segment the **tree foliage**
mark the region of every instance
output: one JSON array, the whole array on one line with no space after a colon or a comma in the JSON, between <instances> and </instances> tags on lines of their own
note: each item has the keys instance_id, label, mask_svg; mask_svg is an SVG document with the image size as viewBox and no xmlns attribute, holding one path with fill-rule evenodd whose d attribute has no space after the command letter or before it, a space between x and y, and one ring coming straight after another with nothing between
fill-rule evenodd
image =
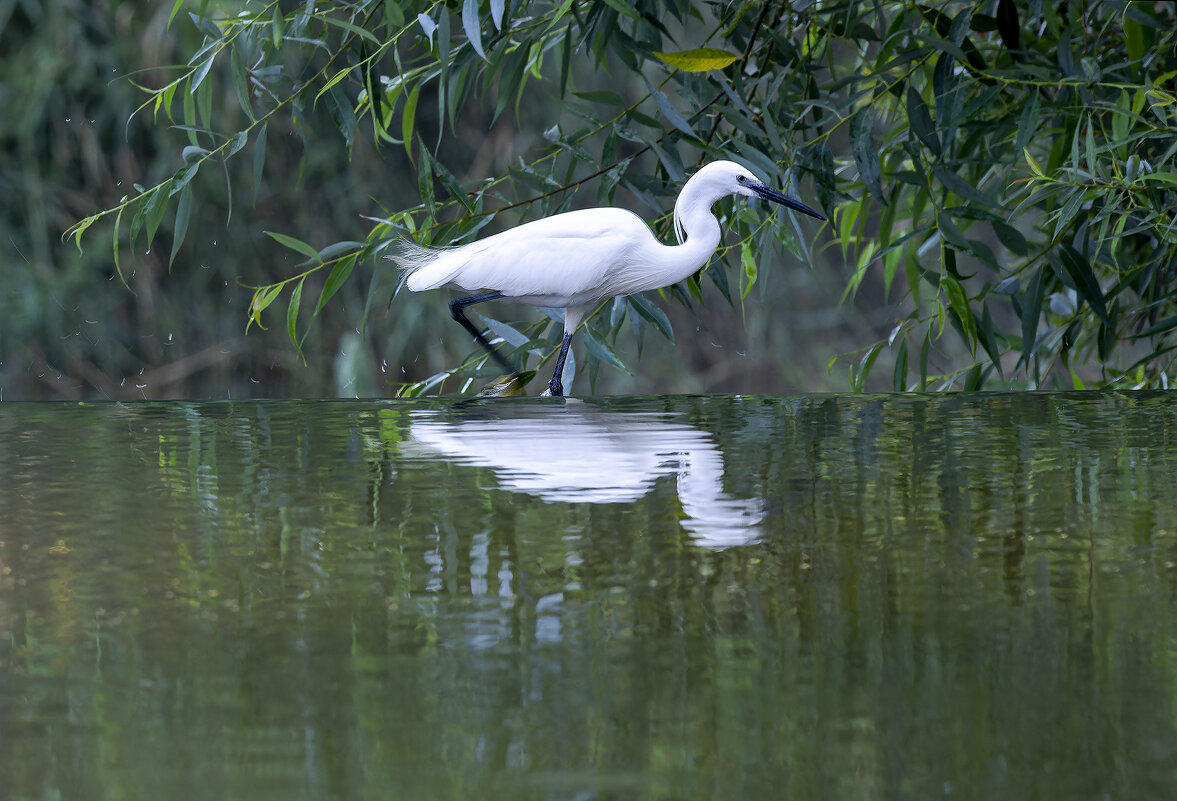
<instances>
[{"instance_id":1,"label":"tree foliage","mask_svg":"<svg viewBox=\"0 0 1177 801\"><path fill-rule=\"evenodd\" d=\"M67 233L80 245L99 221L113 223L112 252L121 271L120 243L152 242L170 211L172 259L191 228L197 173L219 169L228 183L250 175L256 186L266 168L268 132L278 118L300 133L307 118L328 114L349 153L361 136L416 171L420 203L372 217L365 240L313 245L284 230L269 235L306 261L282 281L254 288L249 322L270 322L275 305L296 348L314 319L362 264L372 266L391 240L408 234L427 244L458 244L497 227L583 205L614 202L619 193L656 213L655 231L667 235L667 202L695 166L713 157L735 158L777 184L810 187L832 220L825 243L854 265L848 297L867 281L881 281L896 319L889 336L842 357L852 389L863 390L876 364L889 363L894 390L1015 386L1168 386L1173 374L1177 313L1175 259L1177 15L1172 4L1129 2L778 2L694 3L681 0L505 0L442 2L176 3L169 24L196 26L204 42L163 86L147 87L139 113L174 125L189 139L182 168L80 222ZM808 262L815 243L788 221L721 204L728 242L703 272L728 301L744 296L759 279L759 261L784 249ZM471 178L453 143L471 135L470 109L480 109L483 132L518 117L539 98L560 110L538 146L498 173ZM624 366L613 348L620 331L674 333L664 312L646 297L611 301L586 323L587 369ZM546 319L525 329L493 322L490 332L520 354L548 358L559 332ZM411 395L474 374L482 358L405 388ZM689 303L703 300L702 274L663 293ZM215 113L214 92L234 92L240 114ZM724 266L738 264L734 283Z\"/></svg>"}]
</instances>

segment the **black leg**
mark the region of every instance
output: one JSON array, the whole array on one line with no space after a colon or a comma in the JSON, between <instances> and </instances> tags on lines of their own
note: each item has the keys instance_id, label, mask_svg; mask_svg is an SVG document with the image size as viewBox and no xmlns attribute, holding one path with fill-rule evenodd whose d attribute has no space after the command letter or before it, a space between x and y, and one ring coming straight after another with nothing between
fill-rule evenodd
<instances>
[{"instance_id":1,"label":"black leg","mask_svg":"<svg viewBox=\"0 0 1177 801\"><path fill-rule=\"evenodd\" d=\"M561 378L573 334L565 332L561 348L556 362L554 375L549 384L549 389L552 396L558 397L563 396L563 390Z\"/></svg>"},{"instance_id":2,"label":"black leg","mask_svg":"<svg viewBox=\"0 0 1177 801\"><path fill-rule=\"evenodd\" d=\"M464 313L465 307L476 303L502 298L502 293L494 291L456 299L449 304L453 318L464 327L499 365L509 373L517 374L517 370L489 343L478 329L471 322Z\"/></svg>"}]
</instances>

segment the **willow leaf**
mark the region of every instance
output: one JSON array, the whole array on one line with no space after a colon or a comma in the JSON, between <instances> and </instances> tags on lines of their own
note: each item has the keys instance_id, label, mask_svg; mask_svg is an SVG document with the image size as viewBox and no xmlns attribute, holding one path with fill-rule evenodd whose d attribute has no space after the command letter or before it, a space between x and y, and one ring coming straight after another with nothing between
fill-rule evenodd
<instances>
[{"instance_id":1,"label":"willow leaf","mask_svg":"<svg viewBox=\"0 0 1177 801\"><path fill-rule=\"evenodd\" d=\"M653 55L669 66L687 72L704 72L724 69L739 59L738 55L716 48L698 48L689 50L669 52L654 52Z\"/></svg>"},{"instance_id":2,"label":"willow leaf","mask_svg":"<svg viewBox=\"0 0 1177 801\"><path fill-rule=\"evenodd\" d=\"M320 261L318 251L309 244L289 235L266 230L264 233L272 238L280 244L305 256L314 261Z\"/></svg>"}]
</instances>

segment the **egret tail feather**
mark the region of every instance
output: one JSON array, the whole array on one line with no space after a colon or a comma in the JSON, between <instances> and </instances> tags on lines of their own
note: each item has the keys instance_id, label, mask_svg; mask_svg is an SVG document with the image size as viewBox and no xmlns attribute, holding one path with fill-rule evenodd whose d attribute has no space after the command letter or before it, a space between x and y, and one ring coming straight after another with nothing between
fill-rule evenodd
<instances>
[{"instance_id":1,"label":"egret tail feather","mask_svg":"<svg viewBox=\"0 0 1177 801\"><path fill-rule=\"evenodd\" d=\"M435 261L442 251L438 249L422 246L406 237L396 240L390 247L386 258L394 262L399 270L402 284L414 273Z\"/></svg>"},{"instance_id":2,"label":"egret tail feather","mask_svg":"<svg viewBox=\"0 0 1177 801\"><path fill-rule=\"evenodd\" d=\"M392 244L388 258L398 264L401 275L401 284L414 292L438 288L447 285L468 262L470 253L477 252L477 248L471 251L471 244L449 247L425 247L407 238L403 238Z\"/></svg>"}]
</instances>

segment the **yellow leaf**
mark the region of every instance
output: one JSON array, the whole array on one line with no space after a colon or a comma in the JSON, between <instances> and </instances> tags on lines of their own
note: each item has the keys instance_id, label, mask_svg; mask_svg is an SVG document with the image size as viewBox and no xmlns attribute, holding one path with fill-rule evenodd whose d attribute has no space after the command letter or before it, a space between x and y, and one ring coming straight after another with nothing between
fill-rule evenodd
<instances>
[{"instance_id":1,"label":"yellow leaf","mask_svg":"<svg viewBox=\"0 0 1177 801\"><path fill-rule=\"evenodd\" d=\"M1028 149L1024 149L1024 155L1027 162L1035 174L1039 176L1044 176L1042 169L1030 153Z\"/></svg>"},{"instance_id":2,"label":"yellow leaf","mask_svg":"<svg viewBox=\"0 0 1177 801\"><path fill-rule=\"evenodd\" d=\"M668 65L686 72L703 72L725 68L739 59L739 56L721 49L711 48L700 48L685 51L667 52L656 52L652 54Z\"/></svg>"}]
</instances>

